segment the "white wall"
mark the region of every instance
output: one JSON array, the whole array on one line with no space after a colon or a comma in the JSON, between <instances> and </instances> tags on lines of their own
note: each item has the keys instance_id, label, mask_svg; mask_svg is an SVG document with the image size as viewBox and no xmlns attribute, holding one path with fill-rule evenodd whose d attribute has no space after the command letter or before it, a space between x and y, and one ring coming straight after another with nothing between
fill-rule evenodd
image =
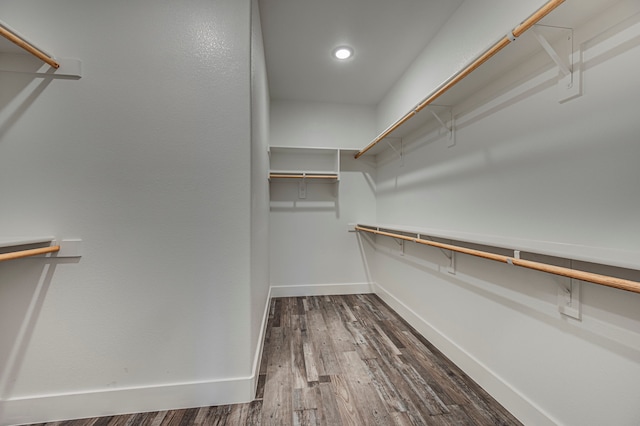
<instances>
[{"instance_id":1,"label":"white wall","mask_svg":"<svg viewBox=\"0 0 640 426\"><path fill-rule=\"evenodd\" d=\"M474 1L468 0L463 2L452 16L377 106L377 132L381 132L407 113L450 77L470 63L481 53L500 39L545 3L545 0L521 0L516 2L507 0L490 0Z\"/></svg>"},{"instance_id":2,"label":"white wall","mask_svg":"<svg viewBox=\"0 0 640 426\"><path fill-rule=\"evenodd\" d=\"M270 144L276 146L324 147L360 150L364 141L371 140L376 135L374 108L365 106L319 102L292 101L275 99L271 101L270 117L271 115Z\"/></svg>"},{"instance_id":3,"label":"white wall","mask_svg":"<svg viewBox=\"0 0 640 426\"><path fill-rule=\"evenodd\" d=\"M0 236L47 235L83 238L85 251L79 262L26 260L0 264L0 309L2 333L0 339L0 424L233 402L251 400L254 383L251 374L266 295L266 252L250 235L265 235L266 186L252 187L250 167L265 161L260 155L265 146L264 79L259 52L254 49L254 87L258 90L252 114L250 91L250 2L229 0L180 3L148 1L128 2L40 1L4 2L2 19L59 56L81 58L85 71L81 80L42 79L20 74L0 75ZM257 148L251 151L252 131Z\"/></svg>"},{"instance_id":4,"label":"white wall","mask_svg":"<svg viewBox=\"0 0 640 426\"><path fill-rule=\"evenodd\" d=\"M390 151L380 154L377 172L377 221L514 238L640 251L640 198L638 194L640 146L637 142L639 127L636 106L640 85L635 72L640 64L640 10L638 2L622 1L575 30L574 44L583 48L583 96L562 104L558 102L557 73L549 61L540 68L540 57L532 58L530 64L498 76L511 84L491 87L494 96L487 98L487 90L456 110L456 146L448 147L448 141L436 131L420 131L405 139L407 153L402 164ZM640 421L637 399L640 387L640 295L586 283L582 284L582 319L576 320L560 315L557 309L557 289L567 284L566 279L461 255L457 257L456 275L446 272L447 259L440 250L408 244L402 257L395 242L381 236L375 240L377 251L371 261L378 286L377 292L526 424L602 425L637 425ZM572 266L639 281L640 272L574 262ZM454 33L461 27L447 26L447 31ZM566 264L565 259L541 259ZM363 243L372 246L371 238Z\"/></svg>"},{"instance_id":5,"label":"white wall","mask_svg":"<svg viewBox=\"0 0 640 426\"><path fill-rule=\"evenodd\" d=\"M251 333L251 354L255 354L252 374L257 377L262 347L262 340L267 319L265 310L269 306L269 187L268 182L265 178L268 172L269 162L268 153L269 139L269 95L261 27L259 5L257 0L252 0L251 33L251 73L252 77L251 90L252 101L251 110L251 138L252 142L251 153Z\"/></svg>"},{"instance_id":6,"label":"white wall","mask_svg":"<svg viewBox=\"0 0 640 426\"><path fill-rule=\"evenodd\" d=\"M303 200L298 198L298 182L271 182L270 237L270 260L272 295L282 295L358 292L369 291L370 276L354 234L347 233L347 225L364 219L375 220L375 190L374 186L375 170L371 162L353 160L353 151L346 151L341 158L340 182L336 184L308 184L307 197ZM375 132L374 110L370 107L335 104L274 100L271 104L271 124L270 141L272 145L282 146L329 147L356 147L361 141L371 139Z\"/></svg>"}]
</instances>

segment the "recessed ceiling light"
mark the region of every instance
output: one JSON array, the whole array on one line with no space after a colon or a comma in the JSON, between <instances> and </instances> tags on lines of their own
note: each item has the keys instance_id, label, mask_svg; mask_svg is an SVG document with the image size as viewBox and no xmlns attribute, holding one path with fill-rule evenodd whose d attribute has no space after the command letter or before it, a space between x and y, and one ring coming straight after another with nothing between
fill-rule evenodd
<instances>
[{"instance_id":1,"label":"recessed ceiling light","mask_svg":"<svg viewBox=\"0 0 640 426\"><path fill-rule=\"evenodd\" d=\"M333 55L336 59L343 60L350 58L353 54L353 49L349 47L345 46L340 46L333 50Z\"/></svg>"}]
</instances>

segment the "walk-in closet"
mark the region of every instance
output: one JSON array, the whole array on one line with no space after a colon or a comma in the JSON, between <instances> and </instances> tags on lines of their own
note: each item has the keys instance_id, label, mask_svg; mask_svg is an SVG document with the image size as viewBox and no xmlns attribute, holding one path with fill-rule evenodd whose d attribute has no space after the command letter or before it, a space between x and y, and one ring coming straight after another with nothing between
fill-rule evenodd
<instances>
[{"instance_id":1,"label":"walk-in closet","mask_svg":"<svg viewBox=\"0 0 640 426\"><path fill-rule=\"evenodd\" d=\"M640 95L640 0L250 0L140 1L20 0L0 3L0 426L231 425L502 425L633 426L640 424L640 129L636 104Z\"/></svg>"}]
</instances>

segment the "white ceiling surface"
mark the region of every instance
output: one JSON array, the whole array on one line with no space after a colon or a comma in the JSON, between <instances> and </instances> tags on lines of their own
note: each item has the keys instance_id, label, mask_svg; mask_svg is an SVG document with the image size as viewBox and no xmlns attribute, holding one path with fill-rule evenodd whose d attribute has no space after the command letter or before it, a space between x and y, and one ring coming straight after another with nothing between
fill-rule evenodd
<instances>
[{"instance_id":1,"label":"white ceiling surface","mask_svg":"<svg viewBox=\"0 0 640 426\"><path fill-rule=\"evenodd\" d=\"M464 0L259 0L270 94L273 100L289 100L332 102L374 106L378 103ZM339 45L349 45L356 51L351 59L342 62L331 59L332 50Z\"/></svg>"},{"instance_id":2,"label":"white ceiling surface","mask_svg":"<svg viewBox=\"0 0 640 426\"><path fill-rule=\"evenodd\" d=\"M458 0L259 0L269 84L271 99L331 102L376 106L418 55L463 2ZM568 0L541 22L547 25L573 27L619 1L638 1L634 0ZM335 46L344 44L354 47L355 54L352 59L342 62L333 60L330 55ZM541 47L527 35L517 40L522 56L515 55L516 61L531 54L531 50ZM501 60L491 60L497 64L486 65L481 68L494 68L500 64ZM478 74L491 74L489 69ZM487 82L481 80L479 87Z\"/></svg>"}]
</instances>

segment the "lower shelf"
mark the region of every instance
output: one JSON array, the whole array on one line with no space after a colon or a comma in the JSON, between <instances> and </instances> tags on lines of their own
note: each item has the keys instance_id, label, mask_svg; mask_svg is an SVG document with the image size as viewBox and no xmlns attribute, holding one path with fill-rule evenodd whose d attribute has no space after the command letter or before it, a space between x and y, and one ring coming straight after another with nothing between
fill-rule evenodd
<instances>
[{"instance_id":1,"label":"lower shelf","mask_svg":"<svg viewBox=\"0 0 640 426\"><path fill-rule=\"evenodd\" d=\"M339 178L337 174L333 173L309 173L304 172L300 173L269 173L269 179L313 179L329 181L338 181Z\"/></svg>"},{"instance_id":2,"label":"lower shelf","mask_svg":"<svg viewBox=\"0 0 640 426\"><path fill-rule=\"evenodd\" d=\"M58 240L54 237L48 236L46 237L8 237L0 238L0 261L10 260L41 255L48 255L54 253L53 257L58 258L81 257L82 239L64 239Z\"/></svg>"},{"instance_id":3,"label":"lower shelf","mask_svg":"<svg viewBox=\"0 0 640 426\"><path fill-rule=\"evenodd\" d=\"M3 237L5 238L0 237L0 248L10 247L14 247L26 245L50 243L56 238L51 236L47 236L45 237Z\"/></svg>"}]
</instances>

